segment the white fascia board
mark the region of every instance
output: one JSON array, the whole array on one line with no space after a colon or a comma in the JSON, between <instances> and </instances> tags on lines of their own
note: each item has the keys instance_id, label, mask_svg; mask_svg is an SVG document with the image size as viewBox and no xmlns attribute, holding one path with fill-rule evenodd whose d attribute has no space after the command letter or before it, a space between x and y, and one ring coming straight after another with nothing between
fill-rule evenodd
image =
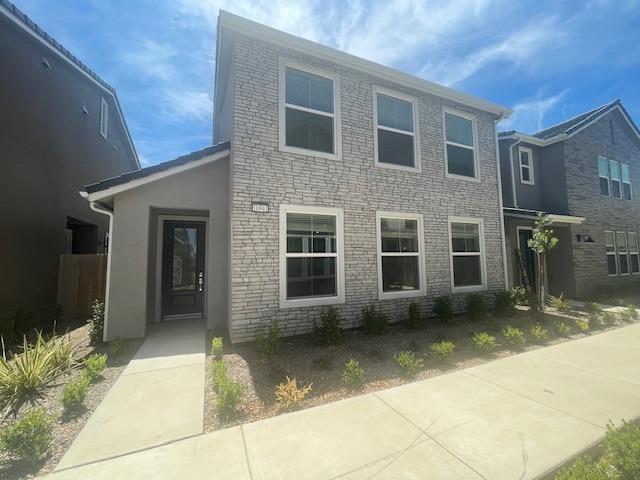
<instances>
[{"instance_id":1,"label":"white fascia board","mask_svg":"<svg viewBox=\"0 0 640 480\"><path fill-rule=\"evenodd\" d=\"M271 43L361 71L380 78L417 90L454 101L496 115L501 119L507 118L513 111L509 108L477 98L391 68L287 33L272 28L225 11L220 9L218 26Z\"/></svg>"},{"instance_id":2,"label":"white fascia board","mask_svg":"<svg viewBox=\"0 0 640 480\"><path fill-rule=\"evenodd\" d=\"M563 224L581 224L585 221L585 217L571 216L567 215L551 214L547 214L548 218L552 223Z\"/></svg>"}]
</instances>

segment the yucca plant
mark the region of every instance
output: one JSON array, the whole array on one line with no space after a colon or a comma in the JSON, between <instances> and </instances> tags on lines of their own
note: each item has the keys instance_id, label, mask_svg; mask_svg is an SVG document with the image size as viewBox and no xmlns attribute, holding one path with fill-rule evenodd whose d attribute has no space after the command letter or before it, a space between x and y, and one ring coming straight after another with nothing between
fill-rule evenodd
<instances>
[{"instance_id":1,"label":"yucca plant","mask_svg":"<svg viewBox=\"0 0 640 480\"><path fill-rule=\"evenodd\" d=\"M551 295L548 296L547 303L558 311L561 312L566 312L569 310L570 306L568 302L562 292L558 297Z\"/></svg>"}]
</instances>

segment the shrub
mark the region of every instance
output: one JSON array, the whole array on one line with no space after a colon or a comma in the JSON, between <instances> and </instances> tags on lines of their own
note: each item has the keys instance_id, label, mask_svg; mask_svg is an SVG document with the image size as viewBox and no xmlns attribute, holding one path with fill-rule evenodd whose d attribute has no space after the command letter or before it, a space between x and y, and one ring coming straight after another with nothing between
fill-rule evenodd
<instances>
[{"instance_id":1,"label":"shrub","mask_svg":"<svg viewBox=\"0 0 640 480\"><path fill-rule=\"evenodd\" d=\"M473 341L476 349L480 351L486 352L490 352L497 348L498 344L494 336L490 335L485 332L476 332L473 337Z\"/></svg>"},{"instance_id":2,"label":"shrub","mask_svg":"<svg viewBox=\"0 0 640 480\"><path fill-rule=\"evenodd\" d=\"M213 384L215 388L224 383L228 376L228 372L227 365L223 360L212 360L212 378Z\"/></svg>"},{"instance_id":3,"label":"shrub","mask_svg":"<svg viewBox=\"0 0 640 480\"><path fill-rule=\"evenodd\" d=\"M245 393L245 388L243 384L226 377L225 377L223 381L217 385L217 396L215 402L215 408L219 415L223 417L228 417L233 415L242 401Z\"/></svg>"},{"instance_id":4,"label":"shrub","mask_svg":"<svg viewBox=\"0 0 640 480\"><path fill-rule=\"evenodd\" d=\"M415 353L411 351L401 351L394 356L394 360L400 369L403 376L410 376L414 375L417 371L423 367L424 363L423 359L417 357Z\"/></svg>"},{"instance_id":5,"label":"shrub","mask_svg":"<svg viewBox=\"0 0 640 480\"><path fill-rule=\"evenodd\" d=\"M275 357L279 351L281 339L281 333L278 325L276 321L272 321L266 328L256 336L256 346L260 355L263 360L269 360Z\"/></svg>"},{"instance_id":6,"label":"shrub","mask_svg":"<svg viewBox=\"0 0 640 480\"><path fill-rule=\"evenodd\" d=\"M122 337L116 337L109 342L109 351L111 356L116 356L120 354L124 351L126 344L126 340Z\"/></svg>"},{"instance_id":7,"label":"shrub","mask_svg":"<svg viewBox=\"0 0 640 480\"><path fill-rule=\"evenodd\" d=\"M484 298L481 294L477 293L468 294L465 298L466 304L466 312L472 320L477 321L483 319L487 314L487 306Z\"/></svg>"},{"instance_id":8,"label":"shrub","mask_svg":"<svg viewBox=\"0 0 640 480\"><path fill-rule=\"evenodd\" d=\"M408 313L408 317L406 323L408 328L413 329L418 329L423 326L423 322L421 314L421 305L415 302L411 302L409 306Z\"/></svg>"},{"instance_id":9,"label":"shrub","mask_svg":"<svg viewBox=\"0 0 640 480\"><path fill-rule=\"evenodd\" d=\"M557 334L561 336L566 336L570 334L571 328L564 322L558 320L554 322L554 328Z\"/></svg>"},{"instance_id":10,"label":"shrub","mask_svg":"<svg viewBox=\"0 0 640 480\"><path fill-rule=\"evenodd\" d=\"M620 319L625 323L631 323L634 321L636 313L636 309L633 307L628 307L623 309L623 310L619 312Z\"/></svg>"},{"instance_id":11,"label":"shrub","mask_svg":"<svg viewBox=\"0 0 640 480\"><path fill-rule=\"evenodd\" d=\"M454 343L450 341L441 341L431 345L431 351L432 355L439 359L444 360L449 358L453 355L455 347Z\"/></svg>"},{"instance_id":12,"label":"shrub","mask_svg":"<svg viewBox=\"0 0 640 480\"><path fill-rule=\"evenodd\" d=\"M587 320L583 319L577 319L576 318L575 323L577 327L581 332L585 332L589 330L589 323Z\"/></svg>"},{"instance_id":13,"label":"shrub","mask_svg":"<svg viewBox=\"0 0 640 480\"><path fill-rule=\"evenodd\" d=\"M523 331L515 327L507 326L502 330L502 334L507 344L512 346L519 347L523 346L526 342Z\"/></svg>"},{"instance_id":14,"label":"shrub","mask_svg":"<svg viewBox=\"0 0 640 480\"><path fill-rule=\"evenodd\" d=\"M15 460L21 461L30 464L34 464L43 459L47 453L51 439L51 434L53 425L53 421L50 415L46 413L45 408L40 408L27 412L23 417L4 428L0 433L0 448Z\"/></svg>"},{"instance_id":15,"label":"shrub","mask_svg":"<svg viewBox=\"0 0 640 480\"><path fill-rule=\"evenodd\" d=\"M373 306L363 308L362 313L362 324L368 333L376 335L382 334L387 331L389 324L387 316L379 311Z\"/></svg>"},{"instance_id":16,"label":"shrub","mask_svg":"<svg viewBox=\"0 0 640 480\"><path fill-rule=\"evenodd\" d=\"M337 344L340 338L343 334L343 331L340 325L341 320L338 311L334 306L322 310L321 317L321 326L315 326L314 332L321 344L328 345Z\"/></svg>"},{"instance_id":17,"label":"shrub","mask_svg":"<svg viewBox=\"0 0 640 480\"><path fill-rule=\"evenodd\" d=\"M312 384L299 388L297 384L297 380L295 378L291 379L287 376L287 381L279 384L276 387L275 395L278 405L283 409L289 409L301 403L312 389Z\"/></svg>"},{"instance_id":18,"label":"shrub","mask_svg":"<svg viewBox=\"0 0 640 480\"><path fill-rule=\"evenodd\" d=\"M14 355L12 359L8 360L5 354L0 359L0 408L16 409L26 400L40 394L42 389L54 382L59 376L65 373L75 366L77 355L76 349L69 336L59 337L55 336L47 341L39 332L33 345L27 343L26 337L23 338L22 352Z\"/></svg>"},{"instance_id":19,"label":"shrub","mask_svg":"<svg viewBox=\"0 0 640 480\"><path fill-rule=\"evenodd\" d=\"M497 315L504 316L508 316L512 315L515 311L515 299L512 291L502 290L494 293L495 301L495 310Z\"/></svg>"},{"instance_id":20,"label":"shrub","mask_svg":"<svg viewBox=\"0 0 640 480\"><path fill-rule=\"evenodd\" d=\"M551 295L548 296L547 302L550 306L554 308L560 312L567 312L569 309L569 304L562 292L558 297Z\"/></svg>"},{"instance_id":21,"label":"shrub","mask_svg":"<svg viewBox=\"0 0 640 480\"><path fill-rule=\"evenodd\" d=\"M612 325L616 323L617 317L616 313L609 311L603 311L600 316L595 318L596 322L601 320L603 324L608 325Z\"/></svg>"},{"instance_id":22,"label":"shrub","mask_svg":"<svg viewBox=\"0 0 640 480\"><path fill-rule=\"evenodd\" d=\"M634 304L628 304L626 307L626 311L628 312L628 316L633 320L637 320L640 316L636 307Z\"/></svg>"},{"instance_id":23,"label":"shrub","mask_svg":"<svg viewBox=\"0 0 640 480\"><path fill-rule=\"evenodd\" d=\"M93 354L84 360L84 373L91 382L105 369L107 362L107 354Z\"/></svg>"},{"instance_id":24,"label":"shrub","mask_svg":"<svg viewBox=\"0 0 640 480\"><path fill-rule=\"evenodd\" d=\"M453 309L451 299L447 296L443 296L434 298L433 313L438 316L440 320L444 322L450 322L453 318Z\"/></svg>"},{"instance_id":25,"label":"shrub","mask_svg":"<svg viewBox=\"0 0 640 480\"><path fill-rule=\"evenodd\" d=\"M223 338L221 337L213 337L211 341L211 355L218 358L222 356L223 346Z\"/></svg>"},{"instance_id":26,"label":"shrub","mask_svg":"<svg viewBox=\"0 0 640 480\"><path fill-rule=\"evenodd\" d=\"M579 457L570 467L564 468L555 476L555 480L607 480L617 478L609 476L609 466L603 461L594 461L590 456L586 456Z\"/></svg>"},{"instance_id":27,"label":"shrub","mask_svg":"<svg viewBox=\"0 0 640 480\"><path fill-rule=\"evenodd\" d=\"M342 372L342 381L350 387L355 388L361 386L364 380L364 370L360 366L358 361L354 359L350 359L345 365Z\"/></svg>"},{"instance_id":28,"label":"shrub","mask_svg":"<svg viewBox=\"0 0 640 480\"><path fill-rule=\"evenodd\" d=\"M516 305L527 305L530 297L526 287L522 286L517 286L512 289L512 296Z\"/></svg>"},{"instance_id":29,"label":"shrub","mask_svg":"<svg viewBox=\"0 0 640 480\"><path fill-rule=\"evenodd\" d=\"M90 342L94 344L103 342L104 322L104 303L97 299L92 302L90 313L90 316L87 323L88 323Z\"/></svg>"},{"instance_id":30,"label":"shrub","mask_svg":"<svg viewBox=\"0 0 640 480\"><path fill-rule=\"evenodd\" d=\"M607 427L607 433L603 444L605 453L604 458L609 464L615 468L621 479L640 479L640 426L624 422L620 428L615 428L611 423Z\"/></svg>"},{"instance_id":31,"label":"shrub","mask_svg":"<svg viewBox=\"0 0 640 480\"><path fill-rule=\"evenodd\" d=\"M548 330L543 327L540 323L536 323L531 327L530 332L530 333L534 338L537 342L544 342L548 337Z\"/></svg>"},{"instance_id":32,"label":"shrub","mask_svg":"<svg viewBox=\"0 0 640 480\"><path fill-rule=\"evenodd\" d=\"M601 315L603 311L602 307L598 304L593 302L587 302L585 306L585 309L591 318L592 317Z\"/></svg>"},{"instance_id":33,"label":"shrub","mask_svg":"<svg viewBox=\"0 0 640 480\"><path fill-rule=\"evenodd\" d=\"M90 378L86 375L82 375L77 379L67 384L63 390L60 399L65 412L68 412L77 408L82 404L86 396L88 388L90 384Z\"/></svg>"}]
</instances>

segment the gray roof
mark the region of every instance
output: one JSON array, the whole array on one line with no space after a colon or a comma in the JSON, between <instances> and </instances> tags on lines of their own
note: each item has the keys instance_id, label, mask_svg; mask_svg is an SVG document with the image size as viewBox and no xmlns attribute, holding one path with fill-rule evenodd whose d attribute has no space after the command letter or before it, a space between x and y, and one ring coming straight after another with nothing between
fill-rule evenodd
<instances>
[{"instance_id":1,"label":"gray roof","mask_svg":"<svg viewBox=\"0 0 640 480\"><path fill-rule=\"evenodd\" d=\"M207 156L230 149L230 142L227 141L178 157L172 160L141 169L133 171L88 185L84 187L84 191L88 193L92 193L105 190L114 186L124 184L134 180L142 178L199 160Z\"/></svg>"}]
</instances>

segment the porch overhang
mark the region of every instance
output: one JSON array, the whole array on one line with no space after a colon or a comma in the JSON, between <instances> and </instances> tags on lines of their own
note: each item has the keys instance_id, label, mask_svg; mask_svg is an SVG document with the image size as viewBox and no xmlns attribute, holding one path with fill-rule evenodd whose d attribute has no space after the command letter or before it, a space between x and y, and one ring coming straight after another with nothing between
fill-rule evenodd
<instances>
[{"instance_id":1,"label":"porch overhang","mask_svg":"<svg viewBox=\"0 0 640 480\"><path fill-rule=\"evenodd\" d=\"M585 221L585 217L575 216L570 215L549 213L540 211L508 207L503 207L503 213L505 217L517 218L521 218L535 221L540 213L545 213L552 224L559 225L574 225L581 224Z\"/></svg>"}]
</instances>

